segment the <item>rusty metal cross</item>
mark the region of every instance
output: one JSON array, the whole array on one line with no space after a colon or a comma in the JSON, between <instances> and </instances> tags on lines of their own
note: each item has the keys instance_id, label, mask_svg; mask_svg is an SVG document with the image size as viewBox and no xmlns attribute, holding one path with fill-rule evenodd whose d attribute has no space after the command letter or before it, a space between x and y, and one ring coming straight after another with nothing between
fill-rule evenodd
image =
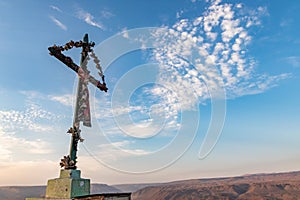
<instances>
[{"instance_id":1,"label":"rusty metal cross","mask_svg":"<svg viewBox=\"0 0 300 200\"><path fill-rule=\"evenodd\" d=\"M60 165L66 169L76 169L77 157L77 149L78 141L83 141L80 135L80 122L83 122L83 125L86 126L91 127L91 122L89 100L89 92L87 86L89 82L101 90L107 92L108 88L106 86L105 80L100 65L96 62L97 68L100 69L100 75L102 79L102 83L91 75L89 70L87 68L87 63L89 58L87 53L91 52L95 61L99 61L95 56L92 49L96 43L88 41L88 34L85 34L83 41L75 42L71 40L63 46L57 46L55 45L48 48L50 55L55 57L66 65L78 74L78 81L76 101L75 109L74 113L73 126L66 132L71 134L73 136L71 138L70 151L69 155L65 156L61 159ZM82 47L80 66L76 65L70 57L63 55L62 51L68 50L74 47L78 48Z\"/></svg>"}]
</instances>

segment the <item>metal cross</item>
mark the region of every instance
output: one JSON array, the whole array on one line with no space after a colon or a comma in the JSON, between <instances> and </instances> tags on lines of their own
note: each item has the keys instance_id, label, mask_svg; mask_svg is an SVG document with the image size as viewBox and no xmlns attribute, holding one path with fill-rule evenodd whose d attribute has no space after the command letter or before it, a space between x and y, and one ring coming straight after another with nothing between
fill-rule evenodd
<instances>
[{"instance_id":1,"label":"metal cross","mask_svg":"<svg viewBox=\"0 0 300 200\"><path fill-rule=\"evenodd\" d=\"M89 100L89 92L87 86L89 82L91 83L101 90L107 92L108 89L105 82L104 77L100 68L100 74L102 79L102 83L90 75L90 71L87 70L88 53L91 52L93 53L92 47L96 44L88 41L88 34L85 34L83 41L75 42L71 40L71 41L65 44L65 46L57 46L55 45L48 48L50 55L55 57L66 65L78 74L78 81L76 101L75 109L74 113L73 126L66 132L72 134L70 148L70 152L68 156L64 156L61 160L60 165L66 169L76 169L77 157L77 149L78 141L83 141L80 135L80 122L83 122L83 125L86 126L91 127L91 122ZM74 47L82 47L80 66L76 65L71 58L62 54L62 51L68 50ZM96 63L98 68L100 67L99 63ZM95 57L94 59L98 61Z\"/></svg>"}]
</instances>

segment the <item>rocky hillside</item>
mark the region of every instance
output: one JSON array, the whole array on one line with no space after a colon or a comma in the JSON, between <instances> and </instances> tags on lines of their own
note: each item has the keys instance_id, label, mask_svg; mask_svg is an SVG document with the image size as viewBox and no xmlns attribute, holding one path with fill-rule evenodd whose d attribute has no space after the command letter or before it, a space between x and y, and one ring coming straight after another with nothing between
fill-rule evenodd
<instances>
[{"instance_id":1,"label":"rocky hillside","mask_svg":"<svg viewBox=\"0 0 300 200\"><path fill-rule=\"evenodd\" d=\"M255 200L271 200L280 199L284 200L293 199L300 199L300 172L290 172L292 173L268 174L261 174L229 178L209 179L199 179L167 183L159 186L153 186L144 188L133 193L133 200L198 200L202 199L209 200L224 199L228 200L235 199L246 200L250 199Z\"/></svg>"},{"instance_id":2,"label":"rocky hillside","mask_svg":"<svg viewBox=\"0 0 300 200\"><path fill-rule=\"evenodd\" d=\"M0 187L0 200L23 200L27 197L43 197L45 196L46 186L7 186L3 187ZM91 194L104 193L118 193L122 192L122 191L112 186L111 186L104 184L92 184L91 187Z\"/></svg>"},{"instance_id":3,"label":"rocky hillside","mask_svg":"<svg viewBox=\"0 0 300 200\"><path fill-rule=\"evenodd\" d=\"M0 199L3 200L24 200L26 196L27 197L42 197L45 195L45 191L46 187L44 186L9 186L5 187L0 187Z\"/></svg>"},{"instance_id":4,"label":"rocky hillside","mask_svg":"<svg viewBox=\"0 0 300 200\"><path fill-rule=\"evenodd\" d=\"M130 184L114 185L110 186L105 184L92 184L91 191L92 194L108 193L133 192L132 197L133 200L201 200L199 199L212 200L223 199L229 200L233 199L254 200L292 200L300 199L300 172L291 172L287 173L267 174L248 175L236 177L225 178L197 179L171 182L169 183L143 184ZM46 186L7 186L5 187L0 187L0 200L23 200L27 197L44 197Z\"/></svg>"}]
</instances>

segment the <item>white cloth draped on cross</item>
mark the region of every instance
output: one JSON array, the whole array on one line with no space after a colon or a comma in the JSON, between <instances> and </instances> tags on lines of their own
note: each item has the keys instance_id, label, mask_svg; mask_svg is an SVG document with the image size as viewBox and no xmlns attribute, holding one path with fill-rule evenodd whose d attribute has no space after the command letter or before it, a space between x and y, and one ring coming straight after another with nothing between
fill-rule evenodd
<instances>
[{"instance_id":1,"label":"white cloth draped on cross","mask_svg":"<svg viewBox=\"0 0 300 200\"><path fill-rule=\"evenodd\" d=\"M91 127L91 117L90 113L89 96L88 84L89 80L89 74L88 72L84 72L82 68L79 68L78 74L80 81L79 79L80 85L81 83L80 89L77 95L78 100L76 105L78 109L77 108L77 113L75 113L75 117L74 122L75 123L83 122L83 125L89 127Z\"/></svg>"}]
</instances>

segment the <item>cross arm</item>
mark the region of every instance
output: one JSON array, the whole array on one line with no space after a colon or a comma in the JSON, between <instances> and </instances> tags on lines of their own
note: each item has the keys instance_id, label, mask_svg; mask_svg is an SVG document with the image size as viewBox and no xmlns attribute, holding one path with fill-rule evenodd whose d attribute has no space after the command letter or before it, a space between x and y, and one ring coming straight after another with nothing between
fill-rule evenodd
<instances>
[{"instance_id":1,"label":"cross arm","mask_svg":"<svg viewBox=\"0 0 300 200\"><path fill-rule=\"evenodd\" d=\"M71 58L61 53L62 50L61 47L55 45L48 48L49 52L50 50L50 55L54 56L55 57L66 65L78 74L85 73L83 70L79 70L82 68L75 64ZM88 74L88 79L91 83L102 91L103 91L107 92L108 88L107 89L105 81L104 79L104 75L102 78L102 83L98 80L96 79L92 76Z\"/></svg>"}]
</instances>

